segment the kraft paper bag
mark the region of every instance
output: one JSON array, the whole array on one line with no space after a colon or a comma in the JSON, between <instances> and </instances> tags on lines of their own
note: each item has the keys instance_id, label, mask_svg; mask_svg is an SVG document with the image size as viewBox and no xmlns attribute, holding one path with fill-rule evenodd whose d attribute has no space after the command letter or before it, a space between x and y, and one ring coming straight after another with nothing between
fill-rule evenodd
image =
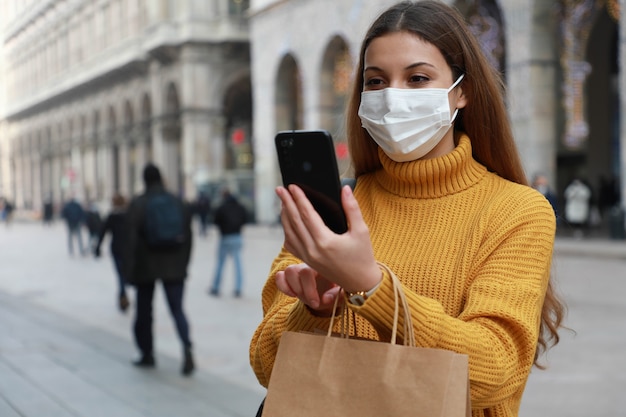
<instances>
[{"instance_id":1,"label":"kraft paper bag","mask_svg":"<svg viewBox=\"0 0 626 417\"><path fill-rule=\"evenodd\" d=\"M396 316L391 343L331 336L332 322L327 335L299 332L286 332L282 334L264 405L262 417L350 417L467 417L471 415L469 391L468 356L445 350L414 347L414 338L410 324L410 316L406 317L408 309L404 295L396 293ZM405 315L405 334L405 345L395 345L397 329L398 297L402 303Z\"/></svg>"}]
</instances>

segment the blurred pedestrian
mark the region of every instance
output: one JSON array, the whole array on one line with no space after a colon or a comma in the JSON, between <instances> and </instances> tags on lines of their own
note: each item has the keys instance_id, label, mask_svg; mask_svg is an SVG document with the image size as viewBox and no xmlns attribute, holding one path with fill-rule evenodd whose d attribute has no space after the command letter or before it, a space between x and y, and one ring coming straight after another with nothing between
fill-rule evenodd
<instances>
[{"instance_id":1,"label":"blurred pedestrian","mask_svg":"<svg viewBox=\"0 0 626 417\"><path fill-rule=\"evenodd\" d=\"M42 218L44 225L51 225L53 221L53 214L54 216L52 199L49 198L44 202L43 207L43 214Z\"/></svg>"},{"instance_id":2,"label":"blurred pedestrian","mask_svg":"<svg viewBox=\"0 0 626 417\"><path fill-rule=\"evenodd\" d=\"M189 324L183 310L183 296L192 246L191 219L190 210L181 199L166 191L158 168L150 163L144 168L143 175L146 191L132 200L127 212L127 219L129 228L127 274L125 275L129 283L136 287L136 315L133 330L136 343L141 353L140 357L134 364L140 367L154 367L156 363L153 348L153 334L152 330L153 314L153 298L156 282L161 281L170 311L183 347L183 363L181 371L183 375L190 375L195 368L192 353Z\"/></svg>"},{"instance_id":3,"label":"blurred pedestrian","mask_svg":"<svg viewBox=\"0 0 626 417\"><path fill-rule=\"evenodd\" d=\"M532 187L538 191L546 198L553 208L558 221L558 212L557 208L558 200L556 195L553 191L549 184L548 178L542 173L537 173L533 178Z\"/></svg>"},{"instance_id":4,"label":"blurred pedestrian","mask_svg":"<svg viewBox=\"0 0 626 417\"><path fill-rule=\"evenodd\" d=\"M564 191L565 207L565 218L569 225L573 226L574 232L574 237L579 238L584 237L585 230L589 220L591 199L592 194L590 187L585 184L581 178L574 178Z\"/></svg>"},{"instance_id":5,"label":"blurred pedestrian","mask_svg":"<svg viewBox=\"0 0 626 417\"><path fill-rule=\"evenodd\" d=\"M100 213L97 206L95 202L91 201L86 205L85 214L85 224L87 228L89 235L89 248L93 251L97 242L99 238L103 223Z\"/></svg>"},{"instance_id":6,"label":"blurred pedestrian","mask_svg":"<svg viewBox=\"0 0 626 417\"><path fill-rule=\"evenodd\" d=\"M112 197L112 208L105 220L94 246L94 256L98 259L101 255L100 247L107 233L111 234L110 249L118 280L118 294L117 299L119 311L126 312L129 305L129 300L127 296L124 263L124 259L127 254L126 246L127 240L126 207L126 200L121 194L117 193Z\"/></svg>"},{"instance_id":7,"label":"blurred pedestrian","mask_svg":"<svg viewBox=\"0 0 626 417\"><path fill-rule=\"evenodd\" d=\"M207 230L209 222L209 218L211 209L211 202L209 196L204 192L200 192L194 206L195 213L198 217L200 224L200 236L207 236Z\"/></svg>"},{"instance_id":8,"label":"blurred pedestrian","mask_svg":"<svg viewBox=\"0 0 626 417\"><path fill-rule=\"evenodd\" d=\"M1 212L2 212L2 218L5 223L7 227L11 224L12 219L14 210L14 206L13 205L8 199L4 198L3 201Z\"/></svg>"},{"instance_id":9,"label":"blurred pedestrian","mask_svg":"<svg viewBox=\"0 0 626 417\"><path fill-rule=\"evenodd\" d=\"M70 256L74 254L74 239L78 243L80 254L85 255L87 254L86 249L83 244L81 228L85 221L85 213L82 207L72 195L63 207L61 214L66 223L68 232L68 248Z\"/></svg>"},{"instance_id":10,"label":"blurred pedestrian","mask_svg":"<svg viewBox=\"0 0 626 417\"><path fill-rule=\"evenodd\" d=\"M223 269L226 259L229 255L233 258L235 270L235 284L234 297L241 297L243 281L243 274L241 260L242 236L241 234L242 228L247 221L247 212L245 208L229 190L225 189L222 193L222 201L216 210L214 216L214 222L218 227L220 235L217 257L218 257L213 283L208 292L214 296L219 296Z\"/></svg>"}]
</instances>

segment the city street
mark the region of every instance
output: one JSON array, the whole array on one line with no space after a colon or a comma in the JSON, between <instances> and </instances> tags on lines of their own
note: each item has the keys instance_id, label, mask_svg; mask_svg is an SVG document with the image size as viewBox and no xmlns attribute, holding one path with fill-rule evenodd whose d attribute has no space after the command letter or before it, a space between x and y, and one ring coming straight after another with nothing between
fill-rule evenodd
<instances>
[{"instance_id":1,"label":"city street","mask_svg":"<svg viewBox=\"0 0 626 417\"><path fill-rule=\"evenodd\" d=\"M120 416L238 417L253 416L264 393L249 367L248 348L250 338L261 317L260 292L271 262L282 242L282 229L249 225L244 232L244 293L241 299L232 298L233 281L231 263L227 265L220 299L206 294L213 274L217 236L214 228L206 238L196 236L185 301L198 369L190 379L180 376L182 351L161 291L155 297L155 340L157 352L157 369L140 371L129 363L138 355L131 336L132 311L122 315L117 309L115 276L106 241L101 259L68 256L65 227L59 222L49 228L37 223L17 222L9 227L0 226L0 416L14 417L55 416L65 417ZM560 238L556 245L555 274L558 289L570 307L566 324L574 330L561 332L561 342L547 357L548 370L533 370L522 405L520 417L626 416L626 354L626 243L604 240L589 241Z\"/></svg>"}]
</instances>

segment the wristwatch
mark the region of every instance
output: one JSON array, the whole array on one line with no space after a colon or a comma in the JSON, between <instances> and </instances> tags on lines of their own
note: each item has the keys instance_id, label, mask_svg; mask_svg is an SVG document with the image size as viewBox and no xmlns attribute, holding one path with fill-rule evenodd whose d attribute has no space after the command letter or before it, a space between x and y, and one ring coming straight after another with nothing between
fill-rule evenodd
<instances>
[{"instance_id":1,"label":"wristwatch","mask_svg":"<svg viewBox=\"0 0 626 417\"><path fill-rule=\"evenodd\" d=\"M346 296L349 302L354 305L362 306L369 297L371 297L381 284L382 280L378 284L371 289L367 291L347 292Z\"/></svg>"}]
</instances>

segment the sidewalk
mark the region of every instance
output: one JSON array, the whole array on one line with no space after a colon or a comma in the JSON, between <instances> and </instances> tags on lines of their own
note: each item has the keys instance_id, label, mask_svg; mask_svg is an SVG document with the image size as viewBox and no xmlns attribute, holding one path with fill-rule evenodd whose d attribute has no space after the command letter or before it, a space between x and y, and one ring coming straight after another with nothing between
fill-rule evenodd
<instances>
[{"instance_id":1,"label":"sidewalk","mask_svg":"<svg viewBox=\"0 0 626 417\"><path fill-rule=\"evenodd\" d=\"M246 232L244 297L237 299L230 296L233 284L231 264L226 266L221 298L209 297L206 291L212 278L217 240L215 229L206 239L196 237L184 306L189 317L197 370L190 379L180 376L182 351L161 290L155 293L155 347L157 351L157 368L153 370L136 369L130 362L138 356L131 335L133 313L122 314L116 308L116 283L107 245L103 247L103 257L98 260L88 257L69 257L66 248L66 230L59 221L49 229L38 223L17 222L8 229L0 224L0 397L0 416L15 417L88 417L95 416L162 417L181 416L241 417L254 415L265 391L258 383L248 363L248 347L251 336L261 318L260 293L271 261L278 252L282 239L282 231L251 227Z\"/></svg>"},{"instance_id":2,"label":"sidewalk","mask_svg":"<svg viewBox=\"0 0 626 417\"><path fill-rule=\"evenodd\" d=\"M217 241L216 231L212 229L207 239L196 236L185 301L198 369L190 379L180 376L181 348L161 290L155 297L155 339L158 367L153 370L139 370L129 363L138 355L131 336L132 314L122 314L116 310L114 270L107 250L99 261L88 257L71 258L67 255L65 228L60 222L48 229L37 223L17 222L8 229L0 225L0 402L0 417L93 417L105 416L142 417L234 417L253 416L266 390L258 385L248 363L248 347L251 336L261 318L260 295L270 264L282 244L282 229L249 225L244 232L244 298L232 298L232 265L228 264L220 298L208 297L207 292L212 277ZM578 337L565 333L561 344L555 350L549 371L534 372L523 404L524 416L543 416L546 410L563 410L571 414L552 412L552 417L582 415L592 407L600 411L588 394L591 380L596 399L608 393L615 400L624 385L623 377L607 373L619 366L624 339L621 297L626 268L626 242L595 238L587 240L559 237L554 245L559 277L570 303L570 316ZM578 415L559 402L573 401L563 396L567 393L576 395ZM595 415L608 417L617 404L614 400L611 406ZM612 365L601 363L596 362L600 356L613 359Z\"/></svg>"}]
</instances>

